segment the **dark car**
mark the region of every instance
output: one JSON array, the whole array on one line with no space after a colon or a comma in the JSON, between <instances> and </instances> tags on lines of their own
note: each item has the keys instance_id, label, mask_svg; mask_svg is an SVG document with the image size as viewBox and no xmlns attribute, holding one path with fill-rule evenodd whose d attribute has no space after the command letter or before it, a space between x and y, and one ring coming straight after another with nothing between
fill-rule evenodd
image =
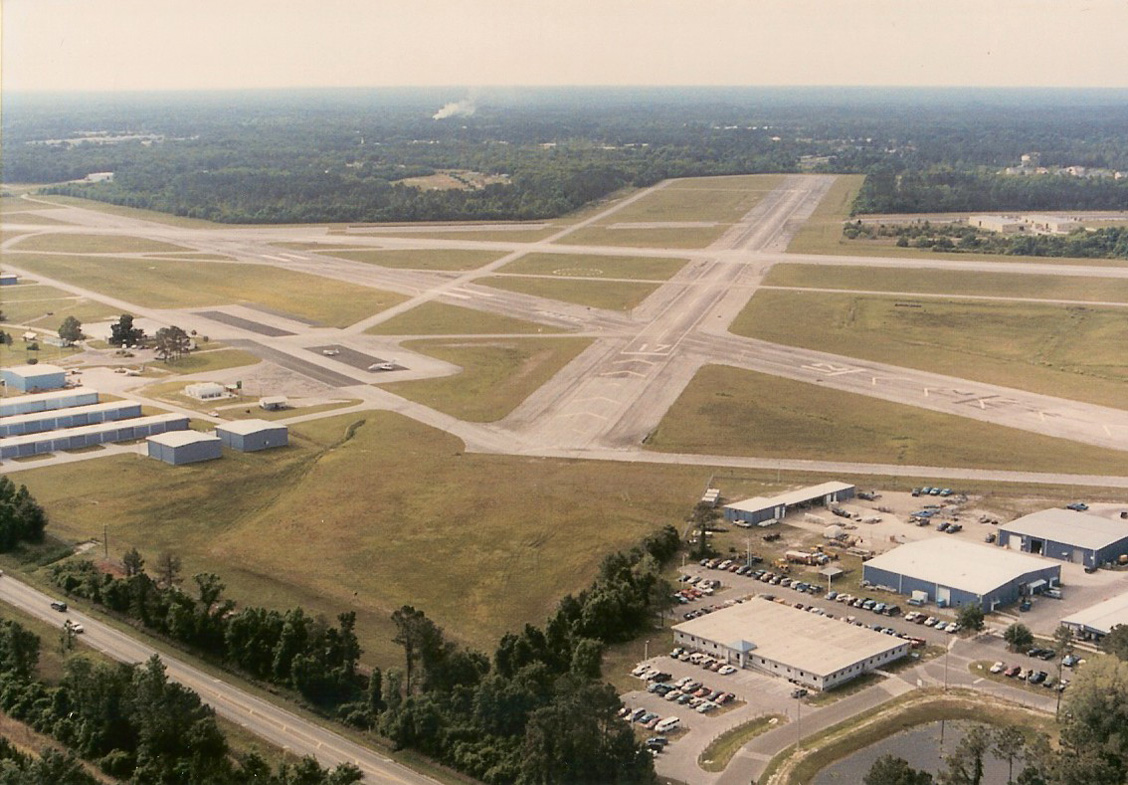
<instances>
[{"instance_id":1,"label":"dark car","mask_svg":"<svg viewBox=\"0 0 1128 785\"><path fill-rule=\"evenodd\" d=\"M60 601L52 601L50 604L53 609L59 612L65 612L69 609L67 603Z\"/></svg>"}]
</instances>

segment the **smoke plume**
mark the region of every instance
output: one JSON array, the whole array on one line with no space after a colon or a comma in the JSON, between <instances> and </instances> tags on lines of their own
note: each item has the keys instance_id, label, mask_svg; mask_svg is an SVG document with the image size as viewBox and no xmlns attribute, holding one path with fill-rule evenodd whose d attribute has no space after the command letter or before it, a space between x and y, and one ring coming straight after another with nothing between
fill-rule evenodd
<instances>
[{"instance_id":1,"label":"smoke plume","mask_svg":"<svg viewBox=\"0 0 1128 785\"><path fill-rule=\"evenodd\" d=\"M476 107L472 97L468 97L460 101L448 103L436 112L433 116L433 120L440 120L452 117L466 117L471 116L476 112Z\"/></svg>"}]
</instances>

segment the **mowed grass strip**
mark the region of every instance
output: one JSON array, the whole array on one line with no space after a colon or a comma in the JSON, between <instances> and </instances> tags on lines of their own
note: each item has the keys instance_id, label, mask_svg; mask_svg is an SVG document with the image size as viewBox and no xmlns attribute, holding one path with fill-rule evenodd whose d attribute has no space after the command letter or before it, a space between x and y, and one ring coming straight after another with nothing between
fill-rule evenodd
<instances>
[{"instance_id":1,"label":"mowed grass strip","mask_svg":"<svg viewBox=\"0 0 1128 785\"><path fill-rule=\"evenodd\" d=\"M431 301L422 304L408 311L366 330L366 334L389 335L457 335L480 334L523 334L556 333L563 332L558 329L511 317Z\"/></svg>"},{"instance_id":2,"label":"mowed grass strip","mask_svg":"<svg viewBox=\"0 0 1128 785\"><path fill-rule=\"evenodd\" d=\"M701 369L660 423L646 445L655 451L932 466L952 466L1006 470L1128 475L1128 453L1090 446L983 422L727 366L710 365Z\"/></svg>"},{"instance_id":3,"label":"mowed grass strip","mask_svg":"<svg viewBox=\"0 0 1128 785\"><path fill-rule=\"evenodd\" d=\"M727 730L710 742L698 757L698 764L703 770L714 773L724 771L738 751L759 735L789 722L787 715L771 714L758 717Z\"/></svg>"},{"instance_id":4,"label":"mowed grass strip","mask_svg":"<svg viewBox=\"0 0 1128 785\"><path fill-rule=\"evenodd\" d=\"M414 341L405 343L403 347L460 366L462 373L443 378L391 383L379 386L388 391L467 421L490 422L503 418L591 344L590 338L551 338L477 341Z\"/></svg>"},{"instance_id":5,"label":"mowed grass strip","mask_svg":"<svg viewBox=\"0 0 1128 785\"><path fill-rule=\"evenodd\" d=\"M208 350L206 348L167 362L159 361L152 363L147 367L160 369L177 374L207 372L256 364L260 362L260 358L249 352L236 349L222 349Z\"/></svg>"},{"instance_id":6,"label":"mowed grass strip","mask_svg":"<svg viewBox=\"0 0 1128 785\"><path fill-rule=\"evenodd\" d=\"M911 269L837 265L778 264L773 266L763 282L768 286L804 287L851 290L880 291L909 294L913 293L988 296L1004 298L1023 298L1104 302L1128 302L1128 280L1112 278L941 270Z\"/></svg>"},{"instance_id":7,"label":"mowed grass strip","mask_svg":"<svg viewBox=\"0 0 1128 785\"><path fill-rule=\"evenodd\" d=\"M30 211L6 211L0 212L0 218L8 219L3 223L42 225L65 225L65 222L49 216Z\"/></svg>"},{"instance_id":8,"label":"mowed grass strip","mask_svg":"<svg viewBox=\"0 0 1128 785\"><path fill-rule=\"evenodd\" d=\"M17 243L17 250L22 252L45 251L67 253L140 253L190 251L191 249L170 243L126 235L94 235L62 233L43 233L26 238Z\"/></svg>"},{"instance_id":9,"label":"mowed grass strip","mask_svg":"<svg viewBox=\"0 0 1128 785\"><path fill-rule=\"evenodd\" d=\"M612 229L600 226L590 226L582 228L561 238L559 242L570 245L583 245L675 249L698 249L705 248L720 237L729 228L729 224L719 224L711 227L671 228L634 228Z\"/></svg>"},{"instance_id":10,"label":"mowed grass strip","mask_svg":"<svg viewBox=\"0 0 1128 785\"><path fill-rule=\"evenodd\" d=\"M498 272L515 274L554 275L562 277L598 277L647 280L668 280L687 264L688 259L671 259L570 254L533 253L524 256L500 268Z\"/></svg>"},{"instance_id":11,"label":"mowed grass strip","mask_svg":"<svg viewBox=\"0 0 1128 785\"><path fill-rule=\"evenodd\" d=\"M448 230L418 231L405 226L398 232L396 227L380 228L379 231L365 232L361 230L350 232L351 236L359 234L376 239L383 236L407 239L460 240L487 242L503 242L524 243L540 241L562 230L565 227L561 224L539 229L477 229L470 227Z\"/></svg>"},{"instance_id":12,"label":"mowed grass strip","mask_svg":"<svg viewBox=\"0 0 1128 785\"><path fill-rule=\"evenodd\" d=\"M727 224L736 222L753 208L765 194L778 186L784 179L784 175L752 175L736 177L694 178L676 182L655 191L601 219L597 224L606 226L617 223L714 221Z\"/></svg>"},{"instance_id":13,"label":"mowed grass strip","mask_svg":"<svg viewBox=\"0 0 1128 785\"><path fill-rule=\"evenodd\" d=\"M365 663L403 667L403 650L392 644L391 612L405 603L423 610L454 638L491 653L500 635L529 623L541 625L563 595L587 587L607 552L628 547L663 524L682 521L711 471L702 467L616 465L611 471L606 463L466 454L460 440L389 412L336 416L290 427L292 447L249 454L226 452L223 460L180 467L133 455L21 471L19 478L48 510L52 536L75 542L101 536L107 521L113 559L136 545L151 565L164 549L182 556L187 585L195 572L216 571L238 602L277 608L299 606L332 619L341 611L356 610ZM349 439L344 440L350 425L360 422Z\"/></svg>"},{"instance_id":14,"label":"mowed grass strip","mask_svg":"<svg viewBox=\"0 0 1128 785\"><path fill-rule=\"evenodd\" d=\"M390 268L443 271L463 271L476 269L499 259L504 253L492 251L453 249L400 249L392 250L370 249L359 249L354 246L320 244L316 243L283 243L279 246L313 252L338 258Z\"/></svg>"},{"instance_id":15,"label":"mowed grass strip","mask_svg":"<svg viewBox=\"0 0 1128 785\"><path fill-rule=\"evenodd\" d=\"M53 209L57 209L57 205L46 204L42 202L36 202L24 199L14 196L4 196L0 198L0 215L4 215L12 213Z\"/></svg>"},{"instance_id":16,"label":"mowed grass strip","mask_svg":"<svg viewBox=\"0 0 1128 785\"><path fill-rule=\"evenodd\" d=\"M117 314L107 305L45 285L30 284L6 287L0 300L5 322L9 324L29 324L39 329L54 333L68 316L73 316L84 324L111 318Z\"/></svg>"},{"instance_id":17,"label":"mowed grass strip","mask_svg":"<svg viewBox=\"0 0 1128 785\"><path fill-rule=\"evenodd\" d=\"M106 257L18 255L11 263L43 275L149 307L164 308L200 307L227 304L250 304L325 326L343 327L404 301L406 296L264 265L179 262L171 260L143 260Z\"/></svg>"},{"instance_id":18,"label":"mowed grass strip","mask_svg":"<svg viewBox=\"0 0 1128 785\"><path fill-rule=\"evenodd\" d=\"M846 243L842 233L843 223L850 215L851 206L864 182L865 175L858 175L838 175L835 181L808 219L794 236L787 249L787 253L809 253L813 254L842 253L854 253L855 251L842 248Z\"/></svg>"},{"instance_id":19,"label":"mowed grass strip","mask_svg":"<svg viewBox=\"0 0 1128 785\"><path fill-rule=\"evenodd\" d=\"M1122 348L1128 345L1128 322L1122 309L1042 304L903 299L878 295L837 294L760 289L730 327L735 334L918 369L1117 408L1128 407L1128 369Z\"/></svg>"},{"instance_id":20,"label":"mowed grass strip","mask_svg":"<svg viewBox=\"0 0 1128 785\"><path fill-rule=\"evenodd\" d=\"M600 281L509 276L491 276L477 279L476 283L509 291L596 308L619 311L628 311L641 303L658 288L659 284L627 281Z\"/></svg>"}]
</instances>

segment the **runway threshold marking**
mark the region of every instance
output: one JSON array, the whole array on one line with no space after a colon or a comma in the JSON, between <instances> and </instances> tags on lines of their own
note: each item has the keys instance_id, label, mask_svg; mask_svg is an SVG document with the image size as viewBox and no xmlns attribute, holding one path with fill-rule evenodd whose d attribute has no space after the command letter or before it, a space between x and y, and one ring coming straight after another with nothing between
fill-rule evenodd
<instances>
[{"instance_id":1,"label":"runway threshold marking","mask_svg":"<svg viewBox=\"0 0 1128 785\"><path fill-rule=\"evenodd\" d=\"M816 363L805 364L800 367L803 369L813 371L829 376L836 376L854 373L864 372L863 368L840 365L834 363L824 362L814 362Z\"/></svg>"}]
</instances>

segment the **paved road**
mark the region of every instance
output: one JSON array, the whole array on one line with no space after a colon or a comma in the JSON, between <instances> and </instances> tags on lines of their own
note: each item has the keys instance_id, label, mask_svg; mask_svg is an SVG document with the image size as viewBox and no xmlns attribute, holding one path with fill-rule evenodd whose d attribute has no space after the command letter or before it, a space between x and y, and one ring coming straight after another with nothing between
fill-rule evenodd
<instances>
[{"instance_id":1,"label":"paved road","mask_svg":"<svg viewBox=\"0 0 1128 785\"><path fill-rule=\"evenodd\" d=\"M219 714L264 739L301 756L312 755L325 767L352 762L364 772L366 782L394 785L435 785L436 781L305 719L260 699L181 661L161 654L170 678L192 689ZM0 578L0 599L60 629L65 618L81 623L85 629L80 641L120 662L142 663L157 651L94 618L73 609L64 614L52 610L48 604L53 598L9 576Z\"/></svg>"}]
</instances>

